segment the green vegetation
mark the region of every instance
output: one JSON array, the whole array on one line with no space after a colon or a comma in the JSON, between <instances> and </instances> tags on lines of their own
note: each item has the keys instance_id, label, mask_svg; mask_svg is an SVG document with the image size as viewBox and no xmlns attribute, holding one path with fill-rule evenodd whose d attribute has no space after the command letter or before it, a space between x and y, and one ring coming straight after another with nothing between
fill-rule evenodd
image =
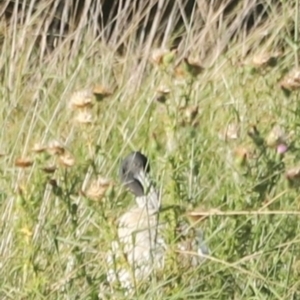
<instances>
[{"instance_id":1,"label":"green vegetation","mask_svg":"<svg viewBox=\"0 0 300 300\"><path fill-rule=\"evenodd\" d=\"M118 171L120 159L131 151L140 150L150 158L152 175L163 193L163 206L180 207L162 212L162 217L170 223L170 257L163 272L151 278L149 284L138 286L133 299L300 299L300 206L299 192L300 178L300 118L299 90L300 86L299 51L299 1L263 1L265 16L254 15L255 22L247 29L244 23L259 1L243 1L227 12L224 7L203 6L194 17L201 21L185 25L177 51L161 50L171 47L172 36L162 48L156 40L153 44L150 36L143 44L137 42L136 23L132 22L124 33L122 54L118 42L106 43L94 37L93 28L88 23L66 37L52 52L47 53L42 42L36 39L35 30L42 21L39 11L21 26L13 19L10 25L0 22L0 96L2 100L0 111L0 169L0 299L113 299L129 299L116 285L113 294L106 280L106 255L116 234L116 220L133 202L132 196L119 185ZM205 238L212 255L196 268L182 268L174 258L175 243L171 227L193 210L200 215L192 218L205 233ZM213 213L201 219L201 213Z\"/></svg>"}]
</instances>

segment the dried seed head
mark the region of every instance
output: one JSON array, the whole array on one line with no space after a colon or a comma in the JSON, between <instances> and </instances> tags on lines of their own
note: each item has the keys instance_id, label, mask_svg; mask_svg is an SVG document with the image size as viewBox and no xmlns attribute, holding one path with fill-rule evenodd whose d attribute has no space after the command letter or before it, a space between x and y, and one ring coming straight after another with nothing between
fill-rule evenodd
<instances>
[{"instance_id":1,"label":"dried seed head","mask_svg":"<svg viewBox=\"0 0 300 300\"><path fill-rule=\"evenodd\" d=\"M53 174L56 170L57 169L55 165L49 165L51 166L46 166L41 168L42 170L43 171L48 174Z\"/></svg>"},{"instance_id":2,"label":"dried seed head","mask_svg":"<svg viewBox=\"0 0 300 300\"><path fill-rule=\"evenodd\" d=\"M63 153L63 154L59 156L59 162L65 167L70 167L74 166L75 162L75 159L70 153L67 152Z\"/></svg>"},{"instance_id":3,"label":"dried seed head","mask_svg":"<svg viewBox=\"0 0 300 300\"><path fill-rule=\"evenodd\" d=\"M53 188L57 188L58 186L57 180L53 178L51 179L49 179L48 182Z\"/></svg>"},{"instance_id":4,"label":"dried seed head","mask_svg":"<svg viewBox=\"0 0 300 300\"><path fill-rule=\"evenodd\" d=\"M265 52L264 53L260 53L254 56L252 60L252 63L255 67L260 68L266 67L269 66L274 66L276 63L277 58L281 55L281 52L270 54L272 53Z\"/></svg>"},{"instance_id":5,"label":"dried seed head","mask_svg":"<svg viewBox=\"0 0 300 300\"><path fill-rule=\"evenodd\" d=\"M93 88L93 93L95 96L97 101L102 101L103 99L112 95L112 91L111 91L107 88L101 85L95 85Z\"/></svg>"},{"instance_id":6,"label":"dried seed head","mask_svg":"<svg viewBox=\"0 0 300 300\"><path fill-rule=\"evenodd\" d=\"M197 123L196 124L195 120L199 112L199 106L197 105L192 105L194 106L190 106L186 108L185 107L184 114L185 112L184 121L185 124L196 125Z\"/></svg>"},{"instance_id":7,"label":"dried seed head","mask_svg":"<svg viewBox=\"0 0 300 300\"><path fill-rule=\"evenodd\" d=\"M171 92L169 88L163 86L159 87L156 91L156 100L161 103L165 103L167 99L167 97L170 93Z\"/></svg>"},{"instance_id":8,"label":"dried seed head","mask_svg":"<svg viewBox=\"0 0 300 300\"><path fill-rule=\"evenodd\" d=\"M175 75L178 77L186 77L190 76L195 77L201 73L204 69L200 63L200 62L188 58L184 58L175 68Z\"/></svg>"},{"instance_id":9,"label":"dried seed head","mask_svg":"<svg viewBox=\"0 0 300 300\"><path fill-rule=\"evenodd\" d=\"M88 188L84 194L89 198L95 201L100 201L105 196L106 192L112 184L112 180L111 182L110 180L99 176L97 179L93 180Z\"/></svg>"},{"instance_id":10,"label":"dried seed head","mask_svg":"<svg viewBox=\"0 0 300 300\"><path fill-rule=\"evenodd\" d=\"M60 155L64 154L65 150L65 148L57 141L53 141L49 143L47 149L48 153L52 155Z\"/></svg>"},{"instance_id":11,"label":"dried seed head","mask_svg":"<svg viewBox=\"0 0 300 300\"><path fill-rule=\"evenodd\" d=\"M290 186L297 187L300 185L300 166L296 166L296 167L291 168L287 170L285 175L290 185Z\"/></svg>"},{"instance_id":12,"label":"dried seed head","mask_svg":"<svg viewBox=\"0 0 300 300\"><path fill-rule=\"evenodd\" d=\"M231 123L227 125L225 129L220 132L219 133L219 137L220 139L225 141L230 140L235 140L239 138L240 136L240 128L239 124L235 123Z\"/></svg>"},{"instance_id":13,"label":"dried seed head","mask_svg":"<svg viewBox=\"0 0 300 300\"><path fill-rule=\"evenodd\" d=\"M298 68L296 68L292 70L281 80L280 85L281 88L290 91L292 91L300 88L300 69Z\"/></svg>"},{"instance_id":14,"label":"dried seed head","mask_svg":"<svg viewBox=\"0 0 300 300\"><path fill-rule=\"evenodd\" d=\"M280 125L275 125L271 130L269 134L268 134L266 138L266 142L267 146L274 148L281 144L285 144L287 139L286 133L285 132L282 127L278 126Z\"/></svg>"},{"instance_id":15,"label":"dried seed head","mask_svg":"<svg viewBox=\"0 0 300 300\"><path fill-rule=\"evenodd\" d=\"M300 166L295 166L297 167L294 167L290 169L286 172L286 177L290 179L300 179Z\"/></svg>"},{"instance_id":16,"label":"dried seed head","mask_svg":"<svg viewBox=\"0 0 300 300\"><path fill-rule=\"evenodd\" d=\"M15 164L15 166L22 168L26 168L32 166L34 162L34 161L28 158L18 158L20 159L16 159Z\"/></svg>"},{"instance_id":17,"label":"dried seed head","mask_svg":"<svg viewBox=\"0 0 300 300\"><path fill-rule=\"evenodd\" d=\"M75 116L75 121L80 124L92 124L93 122L93 118L91 112L86 110L82 110L84 111L79 111L76 117Z\"/></svg>"},{"instance_id":18,"label":"dried seed head","mask_svg":"<svg viewBox=\"0 0 300 300\"><path fill-rule=\"evenodd\" d=\"M154 64L159 65L163 64L162 63L162 62L164 55L168 54L169 50L168 50L164 48L156 48L158 49L154 49L151 54L151 60Z\"/></svg>"},{"instance_id":19,"label":"dried seed head","mask_svg":"<svg viewBox=\"0 0 300 300\"><path fill-rule=\"evenodd\" d=\"M47 147L43 146L39 143L35 143L32 149L32 152L38 153L42 153L46 151L47 149Z\"/></svg>"},{"instance_id":20,"label":"dried seed head","mask_svg":"<svg viewBox=\"0 0 300 300\"><path fill-rule=\"evenodd\" d=\"M84 89L84 90L77 91L72 94L70 101L71 107L74 108L80 109L90 107L93 105L92 101L93 95L92 91L88 89Z\"/></svg>"}]
</instances>

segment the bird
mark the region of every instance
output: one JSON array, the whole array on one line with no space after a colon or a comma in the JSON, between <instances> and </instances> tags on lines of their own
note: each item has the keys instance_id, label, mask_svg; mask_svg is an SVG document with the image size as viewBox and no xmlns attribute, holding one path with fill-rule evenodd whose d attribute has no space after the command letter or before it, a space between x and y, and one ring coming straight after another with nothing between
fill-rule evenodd
<instances>
[{"instance_id":1,"label":"bird","mask_svg":"<svg viewBox=\"0 0 300 300\"><path fill-rule=\"evenodd\" d=\"M150 166L148 158L142 152L137 151L131 153L124 158L120 167L119 176L123 185L135 196L135 205L118 218L117 235L118 239L112 243L111 252L109 252L107 263L111 266L107 274L107 279L110 284L118 281L125 290L127 295L134 291L136 284L148 280L155 271L162 270L165 264L168 248L163 237L163 232L166 228L164 223L160 220L159 215L161 208L161 197L159 192L151 180L150 175ZM180 238L177 247L179 254L178 259L180 264L184 267L189 266L196 267L203 261L202 254L209 255L209 249L204 241L203 232L199 229L191 229L188 224L182 222L177 226L176 231ZM190 255L191 251L197 255Z\"/></svg>"},{"instance_id":2,"label":"bird","mask_svg":"<svg viewBox=\"0 0 300 300\"><path fill-rule=\"evenodd\" d=\"M123 214L118 220L118 226L117 231L118 241L114 241L112 245L112 252L114 253L109 255L108 263L116 265L116 261L121 260L127 264L127 269L124 265L119 268L109 269L107 278L109 282L119 281L122 287L128 291L133 290L135 283L147 280L154 270L163 269L164 261L165 243L159 232L161 225L159 222L159 211L161 206L160 199L160 194L152 182L149 175L150 169L148 158L140 152L136 151L131 153L125 157L120 166L120 178L125 187L135 196L135 205Z\"/></svg>"}]
</instances>

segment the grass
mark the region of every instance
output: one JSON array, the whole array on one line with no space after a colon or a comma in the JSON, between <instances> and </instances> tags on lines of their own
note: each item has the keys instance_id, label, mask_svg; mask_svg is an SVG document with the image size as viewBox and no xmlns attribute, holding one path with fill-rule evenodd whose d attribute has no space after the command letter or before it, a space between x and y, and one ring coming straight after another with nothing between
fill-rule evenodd
<instances>
[{"instance_id":1,"label":"grass","mask_svg":"<svg viewBox=\"0 0 300 300\"><path fill-rule=\"evenodd\" d=\"M107 43L95 38L92 23L81 23L82 28L68 34L52 53L43 53L43 44L36 42L33 28L40 25L41 10L31 16L23 27L13 20L11 26L1 25L0 84L1 109L0 150L1 157L0 222L0 299L114 299L128 299L117 285L112 293L106 282L106 254L116 234L116 220L133 202L131 195L120 186L118 175L119 162L129 151L140 150L150 158L153 178L163 191L163 207L174 207L162 212L162 218L168 221L167 239L170 243L169 258L162 273L155 276L144 286L137 286L133 299L300 299L300 263L299 248L300 238L298 173L299 159L299 90L288 91L279 85L286 74L299 64L299 1L263 2L266 14L258 14L251 28L246 28L245 22L258 2L252 1L245 5L236 5L225 15L226 4L193 12L199 23L186 23L175 61L166 67L150 62L149 57L155 47L151 37L143 43L137 42L137 19L125 28L122 55L116 38ZM172 235L175 223L184 219L186 211L198 211L196 226L204 230L211 254L198 268L184 268L174 259L176 238ZM94 85L101 85L98 89L113 91L111 95L98 102L91 96L93 107L86 110L86 119L75 120L79 110L69 107L75 91L81 91ZM185 75L180 81L174 76L174 67L185 56L196 58L205 68L198 76ZM288 144L289 150L281 156L273 147L278 135ZM92 195L87 188L98 175L110 182L101 184ZM53 155L41 148L40 152L32 151L36 143L46 148L52 143L52 151L68 153ZM262 54L266 57L276 56L276 64L264 66ZM157 102L160 88L166 88L165 101ZM53 141L59 141L63 148L53 147ZM168 45L175 34L164 37ZM113 36L123 31L120 24ZM76 40L69 52L72 38Z\"/></svg>"}]
</instances>

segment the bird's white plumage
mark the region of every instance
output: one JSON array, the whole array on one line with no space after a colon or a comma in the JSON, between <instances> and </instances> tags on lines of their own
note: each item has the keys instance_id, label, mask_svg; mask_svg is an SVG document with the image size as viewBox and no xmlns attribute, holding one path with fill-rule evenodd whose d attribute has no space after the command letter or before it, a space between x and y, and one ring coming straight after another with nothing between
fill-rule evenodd
<instances>
[{"instance_id":1,"label":"bird's white plumage","mask_svg":"<svg viewBox=\"0 0 300 300\"><path fill-rule=\"evenodd\" d=\"M162 268L164 264L164 257L165 245L163 239L159 234L160 228L158 215L160 206L159 194L149 182L144 173L140 172L137 176L144 186L149 186L148 194L135 198L136 206L130 209L121 216L118 221L118 241L113 242L112 251L107 259L110 265L115 265L115 269L108 270L108 281L113 282L118 280L125 289L130 290L134 287L134 282L140 282L148 279L153 270L158 270ZM121 266L118 266L118 262L122 260Z\"/></svg>"},{"instance_id":2,"label":"bird's white plumage","mask_svg":"<svg viewBox=\"0 0 300 300\"><path fill-rule=\"evenodd\" d=\"M122 287L126 289L126 294L131 293L134 289L135 284L149 279L154 270L162 270L164 263L166 246L161 234L163 226L159 221L159 213L161 205L160 195L151 183L143 168L137 168L137 166L142 166L141 161L133 161L134 158L140 159L141 155L131 154L124 161L122 170L126 176L123 176L123 182L131 187L131 191L135 196L136 205L123 214L118 221L117 235L118 239L112 243L112 249L109 254L107 260L110 267L107 274L107 279L110 283L119 282ZM186 260L189 266L196 267L203 259L202 255L209 255L209 250L203 239L203 234L201 230L196 230L196 237L193 239L185 239L178 244L178 248L183 254L178 257L184 265ZM184 236L188 234L189 227L186 223L181 229ZM190 256L183 253L191 251L195 252L196 256ZM128 158L132 159L133 167L128 163Z\"/></svg>"}]
</instances>

